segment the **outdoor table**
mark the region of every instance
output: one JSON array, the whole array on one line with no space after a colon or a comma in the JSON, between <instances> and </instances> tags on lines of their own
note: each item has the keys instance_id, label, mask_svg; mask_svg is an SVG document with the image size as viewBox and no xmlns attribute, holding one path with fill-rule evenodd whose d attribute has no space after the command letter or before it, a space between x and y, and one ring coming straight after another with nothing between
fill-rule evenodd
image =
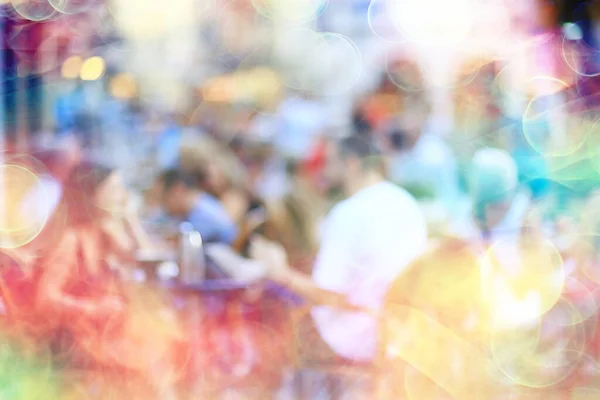
<instances>
[{"instance_id":1,"label":"outdoor table","mask_svg":"<svg viewBox=\"0 0 600 400\"><path fill-rule=\"evenodd\" d=\"M216 382L217 390L240 384L252 379L252 372L260 363L265 361L261 354L261 337L269 337L276 342L276 335L263 334L273 325L274 314L268 309L269 305L293 306L303 302L301 298L272 282L264 280L249 282L243 282L234 280L208 256L206 262L206 280L190 283L182 281L175 277L165 279L159 271L165 263L177 263L176 253L138 255L138 268L144 272L139 280L165 294L175 309L184 326L186 338L186 351L190 352L184 373L186 383L194 393L211 396L202 390Z\"/></svg>"}]
</instances>

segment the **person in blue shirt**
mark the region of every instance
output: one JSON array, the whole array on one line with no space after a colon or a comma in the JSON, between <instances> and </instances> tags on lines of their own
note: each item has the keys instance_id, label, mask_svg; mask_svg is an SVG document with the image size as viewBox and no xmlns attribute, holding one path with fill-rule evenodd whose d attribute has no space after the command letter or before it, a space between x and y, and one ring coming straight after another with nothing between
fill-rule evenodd
<instances>
[{"instance_id":1,"label":"person in blue shirt","mask_svg":"<svg viewBox=\"0 0 600 400\"><path fill-rule=\"evenodd\" d=\"M204 243L217 243L232 244L238 235L238 229L235 222L218 199L209 194L202 191L198 188L197 179L177 169L169 169L161 175L162 191L162 203L165 213L172 217L189 222L202 236Z\"/></svg>"}]
</instances>

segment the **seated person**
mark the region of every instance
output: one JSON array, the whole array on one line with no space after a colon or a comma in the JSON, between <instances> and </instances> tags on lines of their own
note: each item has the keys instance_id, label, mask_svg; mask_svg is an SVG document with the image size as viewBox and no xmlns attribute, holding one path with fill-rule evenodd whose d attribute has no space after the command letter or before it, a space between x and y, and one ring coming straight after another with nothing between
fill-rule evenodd
<instances>
[{"instance_id":1,"label":"seated person","mask_svg":"<svg viewBox=\"0 0 600 400\"><path fill-rule=\"evenodd\" d=\"M170 347L178 338L176 327L169 323L168 330L149 328L147 324L165 326L160 317L147 310L147 322L140 321L137 291L121 282L110 265L115 260L120 267L135 260L136 249L148 250L153 247L135 215L128 206L130 197L119 174L115 170L84 161L74 168L64 185L61 205L68 216L57 245L49 254L41 259L36 269L35 285L36 289L34 315L40 325L46 325L45 332L37 332L40 339L48 340L55 355L66 355L65 363L75 367L94 365L126 369L143 378L157 391L167 390L159 379L170 367Z\"/></svg>"},{"instance_id":2,"label":"seated person","mask_svg":"<svg viewBox=\"0 0 600 400\"><path fill-rule=\"evenodd\" d=\"M58 244L40 261L39 276L38 305L43 309L69 311L82 316L95 316L99 313L108 316L122 310L122 306L114 292L110 294L104 290L110 290L114 283L108 262L115 260L121 263L134 261L136 248L150 248L149 241L142 230L136 217L126 212L128 194L117 172L105 167L85 162L74 168L64 186L63 197L59 206L67 216Z\"/></svg>"},{"instance_id":3,"label":"seated person","mask_svg":"<svg viewBox=\"0 0 600 400\"><path fill-rule=\"evenodd\" d=\"M235 222L218 199L207 193L200 190L194 178L178 170L173 169L164 172L161 178L162 184L162 196L163 209L169 216L190 222L194 228L202 235L204 242L208 243L213 242L232 244L239 232Z\"/></svg>"},{"instance_id":4,"label":"seated person","mask_svg":"<svg viewBox=\"0 0 600 400\"><path fill-rule=\"evenodd\" d=\"M36 259L44 256L44 252L53 248L57 234L64 222L64 216L59 208L63 194L63 186L65 181L74 167L80 161L79 149L76 142L60 144L59 148L47 149L34 153L33 156L37 162L29 163L29 157L25 157L23 166L34 173L38 178L36 183L25 193L19 205L19 210L30 222L32 227L40 225L40 231L28 242L15 249L15 255L21 258L28 266Z\"/></svg>"}]
</instances>

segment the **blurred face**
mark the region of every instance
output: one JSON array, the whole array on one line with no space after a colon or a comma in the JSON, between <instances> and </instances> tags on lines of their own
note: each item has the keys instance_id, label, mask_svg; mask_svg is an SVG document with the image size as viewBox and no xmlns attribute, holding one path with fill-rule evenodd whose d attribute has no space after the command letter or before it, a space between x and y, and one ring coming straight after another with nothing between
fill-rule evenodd
<instances>
[{"instance_id":1,"label":"blurred face","mask_svg":"<svg viewBox=\"0 0 600 400\"><path fill-rule=\"evenodd\" d=\"M360 160L356 158L351 157L342 160L343 170L342 168L343 176L342 174L344 192L348 195L353 194L362 176L362 169Z\"/></svg>"},{"instance_id":2,"label":"blurred face","mask_svg":"<svg viewBox=\"0 0 600 400\"><path fill-rule=\"evenodd\" d=\"M325 175L330 184L330 186L343 188L345 194L350 195L354 193L355 189L363 176L363 172L360 160L354 157L344 157L337 148L330 153L325 171Z\"/></svg>"},{"instance_id":3,"label":"blurred face","mask_svg":"<svg viewBox=\"0 0 600 400\"><path fill-rule=\"evenodd\" d=\"M220 195L226 189L227 185L227 180L225 175L217 163L213 161L207 165L207 174L206 181L208 186L208 190L212 192L217 195Z\"/></svg>"},{"instance_id":4,"label":"blurred face","mask_svg":"<svg viewBox=\"0 0 600 400\"><path fill-rule=\"evenodd\" d=\"M107 177L98 188L94 199L97 207L112 214L124 213L126 209L129 195L122 178L120 174L116 172Z\"/></svg>"},{"instance_id":5,"label":"blurred face","mask_svg":"<svg viewBox=\"0 0 600 400\"><path fill-rule=\"evenodd\" d=\"M162 189L162 205L164 210L168 215L182 217L189 213L188 204L189 190L183 183L179 183L167 190Z\"/></svg>"}]
</instances>

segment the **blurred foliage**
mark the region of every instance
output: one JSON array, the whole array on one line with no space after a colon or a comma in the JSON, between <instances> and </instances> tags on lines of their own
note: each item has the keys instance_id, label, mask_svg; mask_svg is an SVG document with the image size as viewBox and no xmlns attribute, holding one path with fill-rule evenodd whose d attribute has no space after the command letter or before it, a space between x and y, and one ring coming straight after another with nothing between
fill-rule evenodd
<instances>
[{"instance_id":1,"label":"blurred foliage","mask_svg":"<svg viewBox=\"0 0 600 400\"><path fill-rule=\"evenodd\" d=\"M16 340L4 337L0 346L0 400L51 400L60 399L60 380L53 366L48 352L43 350L38 343Z\"/></svg>"},{"instance_id":2,"label":"blurred foliage","mask_svg":"<svg viewBox=\"0 0 600 400\"><path fill-rule=\"evenodd\" d=\"M431 200L435 198L435 189L428 185L416 182L410 182L401 184L396 182L396 185L400 186L414 197L418 201Z\"/></svg>"}]
</instances>

